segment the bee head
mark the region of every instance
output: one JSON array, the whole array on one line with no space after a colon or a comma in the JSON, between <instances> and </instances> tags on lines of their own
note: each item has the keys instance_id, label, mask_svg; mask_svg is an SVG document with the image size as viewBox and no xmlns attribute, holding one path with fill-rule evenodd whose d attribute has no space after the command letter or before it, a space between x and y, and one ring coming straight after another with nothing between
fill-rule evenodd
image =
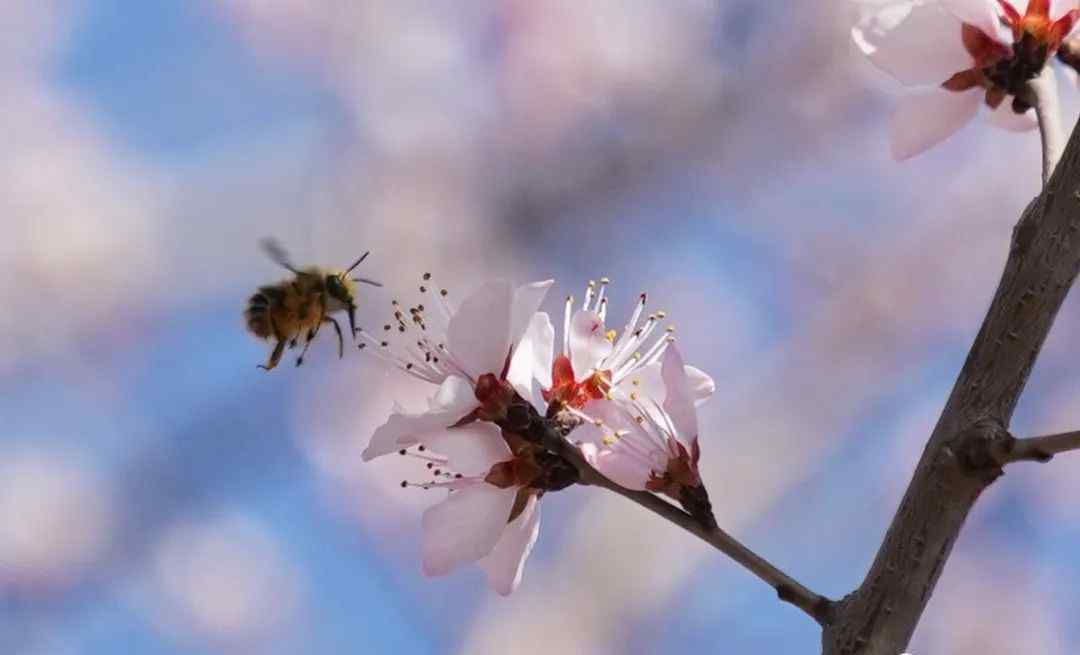
<instances>
[{"instance_id":1,"label":"bee head","mask_svg":"<svg viewBox=\"0 0 1080 655\"><path fill-rule=\"evenodd\" d=\"M375 286L383 286L378 282L365 278L352 278L348 275L368 256L369 252L365 252L345 271L337 275L328 276L327 283L327 289L329 294L344 305L347 311L352 335L356 335L355 318L356 304L354 298L355 282L361 282ZM333 278L332 282L329 278Z\"/></svg>"},{"instance_id":2,"label":"bee head","mask_svg":"<svg viewBox=\"0 0 1080 655\"><path fill-rule=\"evenodd\" d=\"M356 306L354 298L354 285L351 280L345 277L344 273L328 274L325 279L325 285L327 294L338 304L347 311L351 332L355 335L355 314Z\"/></svg>"},{"instance_id":3,"label":"bee head","mask_svg":"<svg viewBox=\"0 0 1080 655\"><path fill-rule=\"evenodd\" d=\"M347 306L353 303L353 293L351 287L352 285L347 283L345 278L340 274L327 274L325 280L325 284L327 292L329 296Z\"/></svg>"}]
</instances>

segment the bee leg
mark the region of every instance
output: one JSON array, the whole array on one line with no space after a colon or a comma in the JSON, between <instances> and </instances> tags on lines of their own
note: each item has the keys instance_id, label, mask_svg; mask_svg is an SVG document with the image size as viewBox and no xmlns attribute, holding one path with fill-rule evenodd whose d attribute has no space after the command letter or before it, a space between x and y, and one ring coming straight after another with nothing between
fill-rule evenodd
<instances>
[{"instance_id":1,"label":"bee leg","mask_svg":"<svg viewBox=\"0 0 1080 655\"><path fill-rule=\"evenodd\" d=\"M283 353L286 342L284 339L279 339L271 355L267 365L258 365L258 368L268 371L276 367Z\"/></svg>"},{"instance_id":2,"label":"bee leg","mask_svg":"<svg viewBox=\"0 0 1080 655\"><path fill-rule=\"evenodd\" d=\"M313 340L315 339L322 324L326 320L325 303L325 299L320 295L320 302L319 319L312 328L308 331L304 347L296 362L296 366L302 365L304 357Z\"/></svg>"},{"instance_id":3,"label":"bee leg","mask_svg":"<svg viewBox=\"0 0 1080 655\"><path fill-rule=\"evenodd\" d=\"M341 329L339 323L333 318L328 316L323 319L324 324L327 322L332 324L334 328L338 338L339 342L339 359L343 357L343 338Z\"/></svg>"},{"instance_id":4,"label":"bee leg","mask_svg":"<svg viewBox=\"0 0 1080 655\"><path fill-rule=\"evenodd\" d=\"M305 343L301 353L296 360L296 366L302 365L305 356L310 346L318 332L318 326L317 326L308 331L305 339Z\"/></svg>"},{"instance_id":5,"label":"bee leg","mask_svg":"<svg viewBox=\"0 0 1080 655\"><path fill-rule=\"evenodd\" d=\"M294 338L290 340L288 346L290 350L295 348L297 345L297 339L295 336Z\"/></svg>"}]
</instances>

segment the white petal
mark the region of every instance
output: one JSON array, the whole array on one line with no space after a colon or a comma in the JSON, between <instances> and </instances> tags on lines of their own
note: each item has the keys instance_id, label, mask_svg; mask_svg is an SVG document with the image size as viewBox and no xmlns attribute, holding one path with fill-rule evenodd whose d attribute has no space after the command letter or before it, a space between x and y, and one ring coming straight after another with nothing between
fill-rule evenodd
<instances>
[{"instance_id":1,"label":"white petal","mask_svg":"<svg viewBox=\"0 0 1080 655\"><path fill-rule=\"evenodd\" d=\"M1063 17L1066 12L1080 7L1080 3L1075 0L1051 0L1050 7L1049 16L1051 20L1055 21Z\"/></svg>"},{"instance_id":2,"label":"white petal","mask_svg":"<svg viewBox=\"0 0 1080 655\"><path fill-rule=\"evenodd\" d=\"M624 488L643 490L653 471L666 469L667 453L655 440L649 437L630 415L620 409L616 401L596 400L587 404L582 410L590 417L603 422L602 427L590 422L584 423L574 430L571 437L575 442L579 442L582 452L588 462L604 475ZM623 436L613 440L612 435L617 432Z\"/></svg>"},{"instance_id":3,"label":"white petal","mask_svg":"<svg viewBox=\"0 0 1080 655\"><path fill-rule=\"evenodd\" d=\"M590 462L601 474L622 487L633 490L645 490L647 484L653 473L653 468L641 458L630 452L617 444L613 448L598 451L594 461Z\"/></svg>"},{"instance_id":4,"label":"white petal","mask_svg":"<svg viewBox=\"0 0 1080 655\"><path fill-rule=\"evenodd\" d=\"M584 422L573 431L570 437L574 442L591 443L601 450L607 447L603 442L605 435L609 435L614 431L629 430L640 431L641 427L634 421L629 413L621 409L617 401L601 400L590 400L581 411L590 418L603 423L603 426L598 426L593 422Z\"/></svg>"},{"instance_id":5,"label":"white petal","mask_svg":"<svg viewBox=\"0 0 1080 655\"><path fill-rule=\"evenodd\" d=\"M1071 66L1063 65L1055 72L1059 72L1065 76L1067 83L1075 86L1080 84L1080 75L1077 73L1076 69ZM1080 27L1080 21L1078 21L1076 26Z\"/></svg>"},{"instance_id":6,"label":"white petal","mask_svg":"<svg viewBox=\"0 0 1080 655\"><path fill-rule=\"evenodd\" d=\"M570 358L575 377L579 381L585 378L612 350L612 343L607 339L605 325L597 313L590 311L580 310L572 316L570 331Z\"/></svg>"},{"instance_id":7,"label":"white petal","mask_svg":"<svg viewBox=\"0 0 1080 655\"><path fill-rule=\"evenodd\" d=\"M386 423L377 428L362 456L362 461L369 461L377 457L396 452L400 449L414 445L446 431L449 425L453 425L470 412L471 408L464 412L455 406L447 410L434 410L417 414L411 414L398 412L392 413Z\"/></svg>"},{"instance_id":8,"label":"white petal","mask_svg":"<svg viewBox=\"0 0 1080 655\"><path fill-rule=\"evenodd\" d=\"M422 571L429 576L445 575L462 564L478 560L491 552L506 526L516 495L516 488L501 489L485 483L479 483L450 493L446 500L426 510L423 516L423 552Z\"/></svg>"},{"instance_id":9,"label":"white petal","mask_svg":"<svg viewBox=\"0 0 1080 655\"><path fill-rule=\"evenodd\" d=\"M551 377L554 354L554 328L548 314L537 311L517 346L507 377L511 385L539 411L546 412L546 405L540 392L541 389L550 388L552 384Z\"/></svg>"},{"instance_id":10,"label":"white petal","mask_svg":"<svg viewBox=\"0 0 1080 655\"><path fill-rule=\"evenodd\" d=\"M1002 13L996 0L940 0L942 6L960 20L977 28L991 38L1003 44L1011 45L1013 41L1011 30L1001 22ZM1022 15L1026 7L1026 2L1022 1L1014 4Z\"/></svg>"},{"instance_id":11,"label":"white petal","mask_svg":"<svg viewBox=\"0 0 1080 655\"><path fill-rule=\"evenodd\" d=\"M665 394L660 362L655 362L638 369L632 375L622 379L614 390L620 398L627 398L632 392L637 394L639 398L649 398L661 405L665 398ZM715 382L710 376L699 369L690 365L686 365L685 369L690 389L690 394L694 401L695 406L700 406L715 393Z\"/></svg>"},{"instance_id":12,"label":"white petal","mask_svg":"<svg viewBox=\"0 0 1080 655\"><path fill-rule=\"evenodd\" d=\"M977 89L961 92L940 91L904 96L900 101L891 123L891 147L893 156L898 162L912 157L943 141L967 123L976 113L983 97L982 89Z\"/></svg>"},{"instance_id":13,"label":"white petal","mask_svg":"<svg viewBox=\"0 0 1080 655\"><path fill-rule=\"evenodd\" d=\"M987 117L990 123L1002 129L1015 132L1024 132L1029 131L1037 127L1037 121L1034 109L1030 109L1021 115L1012 110L1010 101L1007 99L999 105L997 109L989 112Z\"/></svg>"},{"instance_id":14,"label":"white petal","mask_svg":"<svg viewBox=\"0 0 1080 655\"><path fill-rule=\"evenodd\" d=\"M903 5L890 5L868 15L852 29L852 37L858 46L876 66L905 85L939 85L958 72L972 67L973 59L964 47L961 34L962 22L936 5L922 5L914 7Z\"/></svg>"},{"instance_id":15,"label":"white petal","mask_svg":"<svg viewBox=\"0 0 1080 655\"><path fill-rule=\"evenodd\" d=\"M540 515L538 499L533 495L528 498L526 506L522 512L514 521L507 525L492 552L480 560L479 564L486 573L489 586L500 595L509 595L517 588L521 581L524 567L538 537L540 525Z\"/></svg>"},{"instance_id":16,"label":"white petal","mask_svg":"<svg viewBox=\"0 0 1080 655\"><path fill-rule=\"evenodd\" d=\"M509 284L502 281L494 281L482 286L464 300L458 310L450 320L447 332L448 346L457 363L463 367L468 375L474 380L487 373L501 374L510 346L511 312L514 293Z\"/></svg>"},{"instance_id":17,"label":"white petal","mask_svg":"<svg viewBox=\"0 0 1080 655\"><path fill-rule=\"evenodd\" d=\"M681 355L677 347L673 344L665 350L662 362L662 372L665 388L664 410L670 417L681 439L688 444L698 436L698 424L694 400L691 395L689 381Z\"/></svg>"},{"instance_id":18,"label":"white petal","mask_svg":"<svg viewBox=\"0 0 1080 655\"><path fill-rule=\"evenodd\" d=\"M694 401L695 406L700 406L714 394L716 387L714 380L709 375L693 366L686 365L685 370L690 390L690 394Z\"/></svg>"},{"instance_id":19,"label":"white petal","mask_svg":"<svg viewBox=\"0 0 1080 655\"><path fill-rule=\"evenodd\" d=\"M519 343L535 316L554 281L554 279L527 284L519 287L514 291L511 315L510 343L514 345Z\"/></svg>"},{"instance_id":20,"label":"white petal","mask_svg":"<svg viewBox=\"0 0 1080 655\"><path fill-rule=\"evenodd\" d=\"M649 399L660 405L663 401L665 396L660 362L654 362L646 366L638 368L630 375L621 379L614 389L615 395L622 399L628 399L631 393L635 394L641 400ZM644 402L647 408L651 403Z\"/></svg>"},{"instance_id":21,"label":"white petal","mask_svg":"<svg viewBox=\"0 0 1080 655\"><path fill-rule=\"evenodd\" d=\"M485 476L494 464L511 459L512 453L506 444L499 429L493 424L485 422L474 422L460 427L427 433L420 438L420 442L433 452L447 457L449 469L467 476Z\"/></svg>"},{"instance_id":22,"label":"white petal","mask_svg":"<svg viewBox=\"0 0 1080 655\"><path fill-rule=\"evenodd\" d=\"M462 377L455 375L449 375L440 386L431 402L432 408L450 413L460 411L458 418L464 417L478 405L472 385Z\"/></svg>"}]
</instances>

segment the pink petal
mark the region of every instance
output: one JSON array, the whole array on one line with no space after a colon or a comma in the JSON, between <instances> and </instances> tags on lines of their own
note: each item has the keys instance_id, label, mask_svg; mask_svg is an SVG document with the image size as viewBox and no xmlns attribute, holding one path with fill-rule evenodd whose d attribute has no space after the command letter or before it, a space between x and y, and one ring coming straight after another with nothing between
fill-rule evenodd
<instances>
[{"instance_id":1,"label":"pink petal","mask_svg":"<svg viewBox=\"0 0 1080 655\"><path fill-rule=\"evenodd\" d=\"M693 398L690 391L690 384L681 355L677 347L673 343L665 350L662 360L662 373L665 389L665 398L663 404L663 409L670 417L672 422L678 433L676 436L688 444L696 439L698 434L698 425L696 411Z\"/></svg>"},{"instance_id":2,"label":"pink petal","mask_svg":"<svg viewBox=\"0 0 1080 655\"><path fill-rule=\"evenodd\" d=\"M960 20L979 29L989 37L1002 44L1011 46L1013 39L1012 31L1001 21L1002 13L996 0L940 0L941 5ZM1020 9L1022 14L1027 2L1022 1Z\"/></svg>"},{"instance_id":3,"label":"pink petal","mask_svg":"<svg viewBox=\"0 0 1080 655\"><path fill-rule=\"evenodd\" d=\"M596 312L580 310L572 316L569 336L570 358L575 377L580 381L586 377L601 361L605 357L611 353L613 346L606 336L606 329L603 321Z\"/></svg>"},{"instance_id":4,"label":"pink petal","mask_svg":"<svg viewBox=\"0 0 1080 655\"><path fill-rule=\"evenodd\" d=\"M480 560L479 564L486 573L489 586L499 594L505 596L511 594L520 584L525 563L531 552L538 537L540 525L540 514L538 501L535 496L530 496L523 511L514 521L507 525L492 552Z\"/></svg>"},{"instance_id":5,"label":"pink petal","mask_svg":"<svg viewBox=\"0 0 1080 655\"><path fill-rule=\"evenodd\" d=\"M485 476L494 464L511 459L512 453L506 444L499 429L493 424L485 422L475 422L459 427L426 433L420 437L420 442L433 452L446 457L448 461L448 468L455 472L468 476Z\"/></svg>"},{"instance_id":6,"label":"pink petal","mask_svg":"<svg viewBox=\"0 0 1080 655\"><path fill-rule=\"evenodd\" d=\"M474 380L487 373L500 374L510 350L511 310L513 302L513 291L508 283L496 280L482 286L464 300L458 310L450 319L447 332L448 346L457 363L463 367L468 375Z\"/></svg>"},{"instance_id":7,"label":"pink petal","mask_svg":"<svg viewBox=\"0 0 1080 655\"><path fill-rule=\"evenodd\" d=\"M462 564L478 560L490 553L497 543L507 523L518 490L512 488L503 490L485 483L478 483L450 493L447 499L425 511L423 518L422 571L429 576L445 575Z\"/></svg>"},{"instance_id":8,"label":"pink petal","mask_svg":"<svg viewBox=\"0 0 1080 655\"><path fill-rule=\"evenodd\" d=\"M454 398L454 402L445 406L436 406L427 412L416 414L405 413L398 408L391 415L386 423L377 428L362 456L362 461L369 461L376 458L422 442L446 431L449 426L454 424L470 413L477 404L473 396L471 404L464 404L461 398ZM448 384L455 385L451 380L462 380L453 376L443 383L436 398L443 394ZM451 391L446 391L446 395L450 395Z\"/></svg>"},{"instance_id":9,"label":"pink petal","mask_svg":"<svg viewBox=\"0 0 1080 655\"><path fill-rule=\"evenodd\" d=\"M891 148L894 159L901 161L914 156L941 142L958 130L974 116L981 103L983 91L978 88L961 92L938 91L906 96L901 99L892 120L891 131Z\"/></svg>"},{"instance_id":10,"label":"pink petal","mask_svg":"<svg viewBox=\"0 0 1080 655\"><path fill-rule=\"evenodd\" d=\"M991 124L1002 129L1015 132L1025 132L1037 128L1037 121L1034 109L1030 109L1026 112L1022 114L1018 114L1012 109L1010 100L1006 99L996 109L989 112L988 119Z\"/></svg>"},{"instance_id":11,"label":"pink petal","mask_svg":"<svg viewBox=\"0 0 1080 655\"><path fill-rule=\"evenodd\" d=\"M852 29L852 37L856 44L874 65L906 85L939 85L956 73L972 67L973 59L964 46L961 35L961 22L954 16L944 11L938 5L923 5L893 4L870 13Z\"/></svg>"},{"instance_id":12,"label":"pink petal","mask_svg":"<svg viewBox=\"0 0 1080 655\"><path fill-rule=\"evenodd\" d=\"M546 411L546 404L540 392L541 389L552 388L552 369L554 354L554 328L548 315L543 312L536 312L516 348L507 377L508 381L522 396L528 400L541 412Z\"/></svg>"},{"instance_id":13,"label":"pink petal","mask_svg":"<svg viewBox=\"0 0 1080 655\"><path fill-rule=\"evenodd\" d=\"M518 344L529 327L554 281L553 279L519 286L514 292L511 313L511 327L509 335L511 344Z\"/></svg>"}]
</instances>

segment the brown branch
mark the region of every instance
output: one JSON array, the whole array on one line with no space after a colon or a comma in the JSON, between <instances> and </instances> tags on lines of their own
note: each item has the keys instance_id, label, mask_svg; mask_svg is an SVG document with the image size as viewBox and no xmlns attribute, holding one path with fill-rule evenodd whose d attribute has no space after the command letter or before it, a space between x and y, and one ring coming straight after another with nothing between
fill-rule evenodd
<instances>
[{"instance_id":1,"label":"brown branch","mask_svg":"<svg viewBox=\"0 0 1080 655\"><path fill-rule=\"evenodd\" d=\"M1009 256L997 290L946 405L918 463L911 482L862 585L835 605L833 621L822 630L824 655L894 655L904 651L932 593L967 516L982 491L1001 474L1001 465L992 454L1001 450L1011 437L1006 428L1054 319L1080 268L1080 131L1075 129L1060 161L1040 195L1025 210L1013 232Z\"/></svg>"},{"instance_id":2,"label":"brown branch","mask_svg":"<svg viewBox=\"0 0 1080 655\"><path fill-rule=\"evenodd\" d=\"M812 591L773 565L717 526L706 527L687 512L649 492L629 490L611 481L589 465L574 447L563 447L565 457L573 462L581 474L580 484L599 486L618 494L647 509L696 536L726 555L773 588L781 601L787 602L801 609L821 625L826 625L830 619L833 601Z\"/></svg>"},{"instance_id":3,"label":"brown branch","mask_svg":"<svg viewBox=\"0 0 1080 655\"><path fill-rule=\"evenodd\" d=\"M496 422L505 430L515 434L534 444L541 445L576 472L576 483L600 487L618 494L645 508L706 542L735 561L774 589L781 601L789 603L802 610L822 626L826 625L832 618L833 601L812 591L757 554L717 526L713 520L705 522L653 493L626 489L606 477L589 464L579 449L570 443L566 437L577 424L577 419L565 416L542 418L528 402L518 397L511 405L505 418Z\"/></svg>"}]
</instances>

